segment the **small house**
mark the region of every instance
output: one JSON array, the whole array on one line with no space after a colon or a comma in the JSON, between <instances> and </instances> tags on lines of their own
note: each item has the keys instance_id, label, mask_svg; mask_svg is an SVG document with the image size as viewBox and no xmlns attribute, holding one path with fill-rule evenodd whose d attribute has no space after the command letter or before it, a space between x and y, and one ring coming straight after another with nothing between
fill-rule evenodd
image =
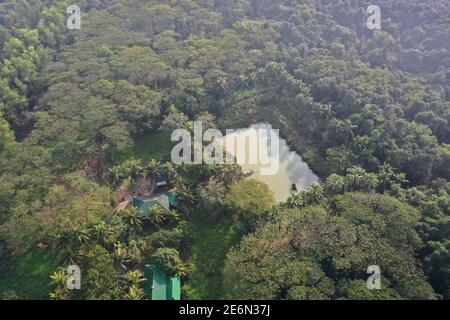
<instances>
[{"instance_id":1,"label":"small house","mask_svg":"<svg viewBox=\"0 0 450 320\"><path fill-rule=\"evenodd\" d=\"M157 194L149 197L137 197L133 198L133 206L139 210L143 216L148 216L150 208L155 207L153 206L158 206L166 212L169 212L176 207L177 203L177 194L174 192L167 192L163 193Z\"/></svg>"},{"instance_id":2,"label":"small house","mask_svg":"<svg viewBox=\"0 0 450 320\"><path fill-rule=\"evenodd\" d=\"M171 277L166 275L159 270L156 266L152 265L146 265L144 273L147 280L147 283L144 289L147 295L148 300L181 300L181 284L180 277L176 276Z\"/></svg>"}]
</instances>

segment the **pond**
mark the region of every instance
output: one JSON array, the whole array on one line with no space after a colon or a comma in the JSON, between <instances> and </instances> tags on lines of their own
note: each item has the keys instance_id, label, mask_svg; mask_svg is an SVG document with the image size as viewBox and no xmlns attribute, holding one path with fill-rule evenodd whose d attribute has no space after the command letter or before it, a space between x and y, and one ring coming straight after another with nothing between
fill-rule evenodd
<instances>
[{"instance_id":1,"label":"pond","mask_svg":"<svg viewBox=\"0 0 450 320\"><path fill-rule=\"evenodd\" d=\"M274 193L277 202L285 202L293 192L292 187L294 183L299 191L304 190L319 181L319 177L311 170L308 164L304 161L300 155L290 149L286 141L274 132L274 137L279 143L279 169L277 173L273 175L261 175L261 168L268 167L261 164L259 160L254 164L249 164L248 150L252 148L248 148L249 144L259 144L248 131L262 129L272 131L272 125L268 123L259 123L253 125L246 129L237 130L233 133L229 134L224 137L226 151L235 156L237 147L231 149L226 146L230 145L227 140L240 138L247 139L246 150L247 154L245 163L239 163L244 171L250 171L252 177L266 183ZM262 153L272 157L271 161L276 161L275 156L270 154L270 143L263 143L259 145L258 155Z\"/></svg>"}]
</instances>

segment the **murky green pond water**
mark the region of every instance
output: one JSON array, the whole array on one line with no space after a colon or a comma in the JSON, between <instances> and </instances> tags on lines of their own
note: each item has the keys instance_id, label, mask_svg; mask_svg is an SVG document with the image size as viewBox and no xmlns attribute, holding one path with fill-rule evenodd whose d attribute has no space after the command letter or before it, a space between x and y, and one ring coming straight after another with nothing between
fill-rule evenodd
<instances>
[{"instance_id":1,"label":"murky green pond water","mask_svg":"<svg viewBox=\"0 0 450 320\"><path fill-rule=\"evenodd\" d=\"M252 129L254 131L259 129L272 130L272 126L268 123L258 123L246 129L238 130L231 134L226 135L223 139L222 144L225 140L225 146L228 152L235 156L239 152L246 152L246 162L240 164L244 171L249 169L253 172L252 177L265 182L274 193L277 201L280 202L286 201L292 192L292 186L294 183L299 191L307 188L313 184L318 182L319 178L310 168L300 155L290 149L285 140L280 138L277 133L275 136L279 143L279 169L277 173L273 175L262 175L260 169L269 166L265 166L258 160L256 164L251 164L248 153L251 149L249 144L258 145L258 154L265 153L273 161L277 161L270 153L270 146L266 143L258 143L258 139L255 139L250 132ZM239 137L248 139L245 147L245 151L239 150L235 142L234 150L230 147L230 138L235 140Z\"/></svg>"}]
</instances>

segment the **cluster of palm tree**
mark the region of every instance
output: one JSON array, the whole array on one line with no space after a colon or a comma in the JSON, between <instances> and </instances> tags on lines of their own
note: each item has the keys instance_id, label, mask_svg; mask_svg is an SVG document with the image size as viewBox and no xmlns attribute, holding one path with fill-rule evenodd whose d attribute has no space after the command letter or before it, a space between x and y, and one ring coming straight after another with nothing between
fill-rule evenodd
<instances>
[{"instance_id":1,"label":"cluster of palm tree","mask_svg":"<svg viewBox=\"0 0 450 320\"><path fill-rule=\"evenodd\" d=\"M385 163L380 165L377 173L369 172L360 167L353 167L348 169L345 176L341 176L333 175L328 178L326 184L328 189L338 191L334 193L339 193L351 191L358 191L369 192L376 191L383 193L391 189L395 185L401 185L408 182L405 178L405 174L395 172L394 168L389 164Z\"/></svg>"},{"instance_id":2,"label":"cluster of palm tree","mask_svg":"<svg viewBox=\"0 0 450 320\"><path fill-rule=\"evenodd\" d=\"M142 230L142 221L136 209L131 208L122 212L120 216L116 216L108 223L103 221L83 226L77 229L63 232L54 237L52 242L55 249L66 257L64 264L70 264L83 265L85 252L97 245L101 245L111 253L115 266L125 274L119 277L118 288L124 288L129 291L123 294L125 299L142 299L144 296L143 290L138 286L144 280L141 273L137 270L129 271L129 266L133 267L136 263L132 262L140 260L133 256L135 252L129 244L134 241ZM73 296L73 293L67 289L66 283L69 276L64 269L59 269L51 275L51 285L55 288L50 294L50 299L68 299Z\"/></svg>"},{"instance_id":3,"label":"cluster of palm tree","mask_svg":"<svg viewBox=\"0 0 450 320\"><path fill-rule=\"evenodd\" d=\"M181 220L179 215L175 210L171 210L168 212L164 210L164 209L157 205L153 205L155 206L150 207L148 211L148 216L145 218L149 221L159 229L162 229L161 225L169 220L173 220L177 221Z\"/></svg>"},{"instance_id":4,"label":"cluster of palm tree","mask_svg":"<svg viewBox=\"0 0 450 320\"><path fill-rule=\"evenodd\" d=\"M116 277L118 290L124 299L137 300L146 297L140 285L145 279L140 271L134 270L139 264L130 243L138 238L142 232L143 222L145 218L160 230L166 223L179 222L180 217L175 210L167 211L157 205L148 209L148 214L144 219L134 207L127 209L107 220L90 223L71 230L64 231L51 238L51 243L58 252L66 257L64 264L84 265L86 252L95 246L100 245L110 253L116 269L120 275ZM160 172L164 171L169 181L176 182L178 189L178 200L182 203L191 206L197 201L195 186L203 181L203 177L215 176L219 179L236 179L243 173L232 166L198 166L202 168L184 168L190 174L194 169L196 178L192 181L183 181L176 173L178 169L183 173L183 168L176 169L171 163L160 164L154 160L143 166L141 161L135 160L129 160L118 166L112 167L109 171L108 178L111 184L117 186L127 179L136 182L140 179L149 177L154 180L159 178ZM68 275L64 269L58 269L51 277L51 282L54 289L49 296L53 299L70 299L74 293L68 290L66 286ZM187 266L180 268L180 275L184 275L187 271Z\"/></svg>"},{"instance_id":5,"label":"cluster of palm tree","mask_svg":"<svg viewBox=\"0 0 450 320\"><path fill-rule=\"evenodd\" d=\"M115 216L114 220L109 224L104 221L96 222L91 224L83 225L78 228L62 232L50 238L50 242L60 255L64 256L67 263L74 263L79 262L82 257L82 253L85 249L97 244L104 246L105 248L112 249L118 241L122 241L127 242L131 239L135 238L142 230L142 221L139 212L133 208L129 208L122 212L120 216Z\"/></svg>"},{"instance_id":6,"label":"cluster of palm tree","mask_svg":"<svg viewBox=\"0 0 450 320\"><path fill-rule=\"evenodd\" d=\"M243 173L241 167L237 164L228 165L210 164L205 164L201 165L180 165L179 170L183 175L191 179L182 179L178 176L175 180L178 195L177 196L178 201L182 204L186 204L190 208L198 199L196 192L196 187L199 185L211 182L211 180L221 181L228 185L229 185L243 177Z\"/></svg>"},{"instance_id":7,"label":"cluster of palm tree","mask_svg":"<svg viewBox=\"0 0 450 320\"><path fill-rule=\"evenodd\" d=\"M129 271L126 275L126 280L128 283L129 288L124 297L127 300L141 300L145 297L145 293L141 286L142 283L146 281L146 280L143 276L142 272L141 272L137 270L132 270L134 271Z\"/></svg>"},{"instance_id":8,"label":"cluster of palm tree","mask_svg":"<svg viewBox=\"0 0 450 320\"><path fill-rule=\"evenodd\" d=\"M69 276L66 272L66 271L62 269L59 269L53 273L50 277L51 281L51 285L55 287L55 288L50 294L50 299L55 300L64 300L69 298L71 294L67 287L67 282L69 278Z\"/></svg>"},{"instance_id":9,"label":"cluster of palm tree","mask_svg":"<svg viewBox=\"0 0 450 320\"><path fill-rule=\"evenodd\" d=\"M391 165L387 163L383 163L379 168L377 175L379 184L378 185L378 191L383 193L387 190L391 189L392 186L396 185L400 185L410 182L406 178L406 173L397 173Z\"/></svg>"},{"instance_id":10,"label":"cluster of palm tree","mask_svg":"<svg viewBox=\"0 0 450 320\"><path fill-rule=\"evenodd\" d=\"M304 207L313 204L318 204L327 196L339 194L346 192L360 191L365 192L372 192L376 191L382 193L392 189L396 185L400 185L408 182L405 178L405 173L396 173L394 169L391 165L385 163L380 165L377 173L371 173L360 167L353 167L348 169L346 175L342 176L335 174L329 176L323 185L315 184L305 191L297 192L290 197L287 202L288 206L293 207Z\"/></svg>"},{"instance_id":11,"label":"cluster of palm tree","mask_svg":"<svg viewBox=\"0 0 450 320\"><path fill-rule=\"evenodd\" d=\"M80 258L79 253L79 249L83 246L91 241L91 233L89 229L85 227L80 227L80 228L68 231L63 232L53 237L50 241L52 242L53 246L59 253L61 255L65 257L65 263L74 263Z\"/></svg>"},{"instance_id":12,"label":"cluster of palm tree","mask_svg":"<svg viewBox=\"0 0 450 320\"><path fill-rule=\"evenodd\" d=\"M124 243L118 242L114 245L114 251L113 256L116 264L120 266L122 269L126 270L127 268L126 264L131 261L131 253L127 246Z\"/></svg>"},{"instance_id":13,"label":"cluster of palm tree","mask_svg":"<svg viewBox=\"0 0 450 320\"><path fill-rule=\"evenodd\" d=\"M131 179L131 182L136 182L140 179L149 177L154 180L160 178L161 171L164 171L166 175L168 181L172 181L176 175L176 168L172 163L168 162L161 164L154 160L149 161L147 164L143 164L141 160L130 159L126 161L119 165L110 168L107 173L107 179L110 184L114 188L118 186L127 179Z\"/></svg>"},{"instance_id":14,"label":"cluster of palm tree","mask_svg":"<svg viewBox=\"0 0 450 320\"><path fill-rule=\"evenodd\" d=\"M138 270L130 270L123 275L119 277L118 287L123 287L123 299L128 300L141 300L145 298L145 293L141 286L146 280L144 277L142 272ZM69 274L61 268L56 271L50 276L51 281L50 285L54 287L53 291L49 295L51 300L65 300L73 298L74 293L67 288L67 282L69 278Z\"/></svg>"},{"instance_id":15,"label":"cluster of palm tree","mask_svg":"<svg viewBox=\"0 0 450 320\"><path fill-rule=\"evenodd\" d=\"M315 184L306 190L298 192L289 197L287 201L288 207L295 207L302 208L311 205L320 203L325 196L325 191L323 187L319 184Z\"/></svg>"}]
</instances>

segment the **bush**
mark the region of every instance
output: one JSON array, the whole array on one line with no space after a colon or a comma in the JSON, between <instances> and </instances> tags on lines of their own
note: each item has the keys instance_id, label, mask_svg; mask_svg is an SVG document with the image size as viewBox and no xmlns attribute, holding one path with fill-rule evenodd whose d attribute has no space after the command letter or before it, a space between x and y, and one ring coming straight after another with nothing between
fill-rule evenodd
<instances>
[{"instance_id":1,"label":"bush","mask_svg":"<svg viewBox=\"0 0 450 320\"><path fill-rule=\"evenodd\" d=\"M181 261L179 256L179 252L175 249L171 248L159 248L156 252L152 257L152 262L159 270L167 275L171 276L177 274L180 269Z\"/></svg>"},{"instance_id":2,"label":"bush","mask_svg":"<svg viewBox=\"0 0 450 320\"><path fill-rule=\"evenodd\" d=\"M183 234L182 230L178 228L175 228L171 230L160 230L152 234L151 237L153 247L158 248L166 247L175 248L179 248Z\"/></svg>"},{"instance_id":3,"label":"bush","mask_svg":"<svg viewBox=\"0 0 450 320\"><path fill-rule=\"evenodd\" d=\"M234 212L234 221L235 219L237 229L244 234L253 232L256 228L259 222L267 211L272 207L275 202L275 198L273 193L266 184L255 179L244 179L231 186L229 193L225 196L225 200L229 206Z\"/></svg>"}]
</instances>

